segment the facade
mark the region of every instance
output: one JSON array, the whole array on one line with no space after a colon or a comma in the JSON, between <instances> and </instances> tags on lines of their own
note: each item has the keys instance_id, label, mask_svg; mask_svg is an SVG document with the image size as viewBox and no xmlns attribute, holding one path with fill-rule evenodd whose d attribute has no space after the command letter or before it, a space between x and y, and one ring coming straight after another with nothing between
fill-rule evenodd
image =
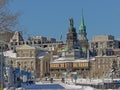
<instances>
[{"instance_id":1,"label":"facade","mask_svg":"<svg viewBox=\"0 0 120 90\"><path fill-rule=\"evenodd\" d=\"M11 60L12 62L12 66L16 68L20 68L20 70L24 70L33 73L31 74L36 74L37 78L38 77L42 76L40 75L44 76L48 74L49 72L50 74L49 69L50 57L48 53L43 48L39 47L35 46L37 47L33 46L26 45L23 45L16 47L16 52L10 51L4 52L4 56L6 56L6 58L7 64L11 64ZM46 68L47 67L49 68Z\"/></svg>"},{"instance_id":2,"label":"facade","mask_svg":"<svg viewBox=\"0 0 120 90\"><path fill-rule=\"evenodd\" d=\"M13 36L10 40L10 43L8 44L10 49L13 50L14 49L15 51L15 47L21 45L25 44L24 43L24 40L20 32L18 31L16 31Z\"/></svg>"},{"instance_id":3,"label":"facade","mask_svg":"<svg viewBox=\"0 0 120 90\"><path fill-rule=\"evenodd\" d=\"M109 35L97 35L99 36L94 36L92 41L89 41L89 47L91 51L92 52L94 52L91 54L95 54L93 56L99 55L97 56L101 55L99 56L106 55L108 56L115 55L116 48L118 50L120 47L120 41L119 40L115 40L114 37L115 36Z\"/></svg>"},{"instance_id":4,"label":"facade","mask_svg":"<svg viewBox=\"0 0 120 90\"><path fill-rule=\"evenodd\" d=\"M20 32L16 31L13 36L10 40L9 47L11 50L15 49L16 46L26 45L24 44L34 46L39 46L48 50L49 51L51 51L51 47L53 49L54 47L54 50L58 48L59 44L62 44L64 42L56 42L56 39L52 38L48 38L40 36L33 37L27 38L29 39L25 41L22 36Z\"/></svg>"},{"instance_id":5,"label":"facade","mask_svg":"<svg viewBox=\"0 0 120 90\"><path fill-rule=\"evenodd\" d=\"M28 38L28 42L31 41L29 42L33 42L33 44L39 44L52 43L56 43L56 39L54 38L49 38L41 36L36 36L34 37L30 37Z\"/></svg>"},{"instance_id":6,"label":"facade","mask_svg":"<svg viewBox=\"0 0 120 90\"><path fill-rule=\"evenodd\" d=\"M55 61L50 63L51 76L55 78L58 78L66 76L67 71L69 74L68 78L69 77L72 77L72 73L75 73L73 72L77 73L80 78L85 78L89 77L89 60L74 60L72 59L71 61L69 57L69 59L65 58L59 58L55 60L53 60Z\"/></svg>"},{"instance_id":7,"label":"facade","mask_svg":"<svg viewBox=\"0 0 120 90\"><path fill-rule=\"evenodd\" d=\"M112 78L112 75L111 77L112 73L112 65L114 61L116 61L119 68L120 61L119 57L115 56L96 56L94 61L93 59L91 62L90 68L91 66L90 74L92 79L93 78Z\"/></svg>"}]
</instances>

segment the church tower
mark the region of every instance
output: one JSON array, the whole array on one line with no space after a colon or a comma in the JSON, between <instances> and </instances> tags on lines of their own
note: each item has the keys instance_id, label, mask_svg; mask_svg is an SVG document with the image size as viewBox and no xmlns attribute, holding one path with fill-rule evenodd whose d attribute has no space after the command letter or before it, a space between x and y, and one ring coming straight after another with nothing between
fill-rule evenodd
<instances>
[{"instance_id":1,"label":"church tower","mask_svg":"<svg viewBox=\"0 0 120 90\"><path fill-rule=\"evenodd\" d=\"M66 40L68 48L74 47L76 45L77 41L77 36L76 29L74 27L74 22L72 18L70 18L70 25L68 29L67 36L67 40Z\"/></svg>"},{"instance_id":2,"label":"church tower","mask_svg":"<svg viewBox=\"0 0 120 90\"><path fill-rule=\"evenodd\" d=\"M86 27L84 23L83 11L82 10L82 14L81 23L79 29L78 39L80 43L80 45L82 49L82 51L86 54L87 54L88 44L87 34L86 31Z\"/></svg>"}]
</instances>

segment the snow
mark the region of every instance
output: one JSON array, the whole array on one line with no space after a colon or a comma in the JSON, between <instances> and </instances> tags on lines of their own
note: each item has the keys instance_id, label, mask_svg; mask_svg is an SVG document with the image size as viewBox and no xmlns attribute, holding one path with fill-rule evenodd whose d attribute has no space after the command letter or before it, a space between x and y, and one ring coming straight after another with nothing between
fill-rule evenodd
<instances>
[{"instance_id":1,"label":"snow","mask_svg":"<svg viewBox=\"0 0 120 90\"><path fill-rule=\"evenodd\" d=\"M55 63L68 62L89 62L89 60L87 59L82 59L84 58L77 59L65 57L61 57L56 59L51 63ZM90 58L90 60L95 60L95 58Z\"/></svg>"},{"instance_id":2,"label":"snow","mask_svg":"<svg viewBox=\"0 0 120 90\"><path fill-rule=\"evenodd\" d=\"M65 88L65 89L70 89L70 90L102 90L102 89L96 89L89 86L81 86L81 85L76 85L74 84L74 81L72 82L71 79L69 79L67 80L67 83L58 82L58 83L52 83L52 84L58 84ZM94 80L88 80L88 79L79 79L77 80L77 83L79 82L79 83L86 83L86 84L91 82L91 83L95 83L97 84L103 81L102 79L94 79ZM44 83L41 80L40 82L37 82L35 83L37 85L37 84L40 85L40 84L51 84L51 83ZM60 81L61 79L55 79L55 80ZM113 90L113 89L106 89L106 90ZM21 88L20 89L16 89L16 90L21 90ZM110 79L105 79L105 80L110 80ZM32 90L32 89L29 89L29 90ZM4 90L6 90L5 88ZM115 90L115 89L114 89ZM118 90L119 90L119 89Z\"/></svg>"},{"instance_id":3,"label":"snow","mask_svg":"<svg viewBox=\"0 0 120 90\"><path fill-rule=\"evenodd\" d=\"M68 62L89 62L89 60L77 59L73 59L69 58L71 59L67 58L59 58L57 59L56 59L52 62L50 63L55 63Z\"/></svg>"},{"instance_id":4,"label":"snow","mask_svg":"<svg viewBox=\"0 0 120 90\"><path fill-rule=\"evenodd\" d=\"M16 57L16 53L12 53L14 52L11 50L3 52L4 56L8 57L6 56L11 57L17 58Z\"/></svg>"},{"instance_id":5,"label":"snow","mask_svg":"<svg viewBox=\"0 0 120 90\"><path fill-rule=\"evenodd\" d=\"M87 86L83 86L72 84L65 84L64 83L60 84L62 86L66 89L70 89L75 90L73 89L86 90L96 90L94 88Z\"/></svg>"},{"instance_id":6,"label":"snow","mask_svg":"<svg viewBox=\"0 0 120 90\"><path fill-rule=\"evenodd\" d=\"M42 57L46 56L47 53L45 52L40 52L37 57L40 58L44 58Z\"/></svg>"}]
</instances>

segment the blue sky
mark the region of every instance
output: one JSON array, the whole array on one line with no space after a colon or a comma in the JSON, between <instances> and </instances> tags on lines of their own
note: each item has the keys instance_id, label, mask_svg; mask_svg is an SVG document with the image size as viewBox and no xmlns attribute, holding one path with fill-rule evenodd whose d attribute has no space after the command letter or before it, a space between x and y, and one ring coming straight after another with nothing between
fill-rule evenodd
<instances>
[{"instance_id":1,"label":"blue sky","mask_svg":"<svg viewBox=\"0 0 120 90\"><path fill-rule=\"evenodd\" d=\"M82 9L82 7L84 11L83 12L85 24L86 25L87 35L88 39L91 40L94 35L112 34L113 36L114 34L115 38L120 38L120 32L119 34L120 28L120 0L12 0L12 1L9 5L11 12L20 12L21 14L21 15L19 19L20 26L19 30L22 31L20 30L24 31L23 33L26 37L29 36L33 36L38 35L48 37L52 37L57 39L58 40L59 40L61 33L63 37L64 42L66 39L66 34L68 30L69 24L69 18L71 18L71 16L74 20L74 25L76 29L77 33L79 30L79 26L81 21Z\"/></svg>"}]
</instances>

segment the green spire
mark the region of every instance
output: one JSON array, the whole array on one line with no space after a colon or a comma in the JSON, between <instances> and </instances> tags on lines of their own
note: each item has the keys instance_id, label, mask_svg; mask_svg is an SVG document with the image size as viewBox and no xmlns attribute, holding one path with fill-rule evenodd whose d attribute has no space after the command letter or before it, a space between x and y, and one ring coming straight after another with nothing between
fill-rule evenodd
<instances>
[{"instance_id":1,"label":"green spire","mask_svg":"<svg viewBox=\"0 0 120 90\"><path fill-rule=\"evenodd\" d=\"M83 8L82 11L81 23L79 27L80 32L79 30L80 33L82 29L84 32L86 29L86 27L84 23L84 19L83 12Z\"/></svg>"},{"instance_id":2,"label":"green spire","mask_svg":"<svg viewBox=\"0 0 120 90\"><path fill-rule=\"evenodd\" d=\"M81 25L79 26L84 26L84 19L83 12L83 8L82 10L82 16Z\"/></svg>"}]
</instances>

